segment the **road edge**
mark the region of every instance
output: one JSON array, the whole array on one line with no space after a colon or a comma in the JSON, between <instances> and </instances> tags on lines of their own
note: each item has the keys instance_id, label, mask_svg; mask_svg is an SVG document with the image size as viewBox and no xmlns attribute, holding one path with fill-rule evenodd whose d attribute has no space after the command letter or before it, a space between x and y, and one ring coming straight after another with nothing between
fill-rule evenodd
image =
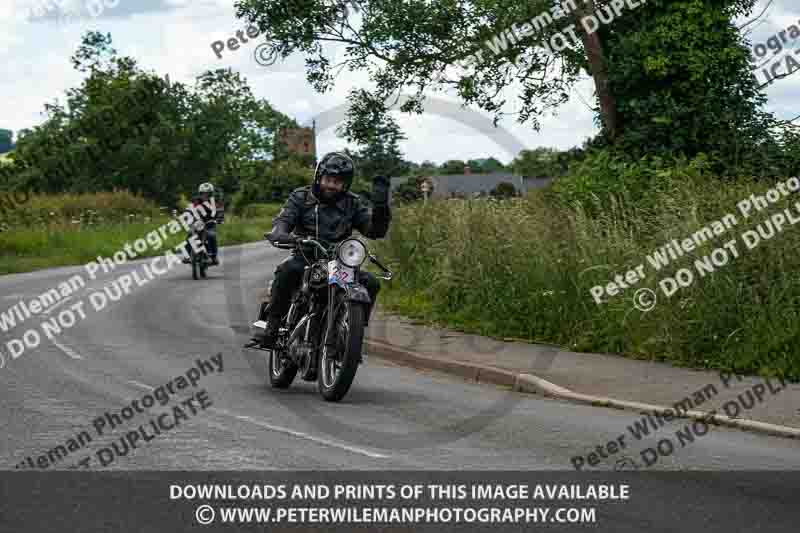
<instances>
[{"instance_id":1,"label":"road edge","mask_svg":"<svg viewBox=\"0 0 800 533\"><path fill-rule=\"evenodd\" d=\"M669 407L645 403L584 394L559 386L533 374L521 373L495 367L468 362L435 358L406 350L382 341L366 338L365 342L369 355L385 359L411 367L444 372L471 381L510 387L517 392L532 393L598 407L616 408L645 414L650 413L669 414L673 417L700 420L720 426L787 438L800 439L800 428L772 424L755 420L734 418L728 416L693 410L680 413Z\"/></svg>"}]
</instances>

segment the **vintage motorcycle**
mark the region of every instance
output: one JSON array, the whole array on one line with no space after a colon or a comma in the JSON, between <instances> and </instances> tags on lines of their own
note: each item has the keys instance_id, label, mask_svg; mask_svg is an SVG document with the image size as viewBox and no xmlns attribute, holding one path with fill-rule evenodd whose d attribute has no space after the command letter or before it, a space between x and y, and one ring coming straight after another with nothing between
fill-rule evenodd
<instances>
[{"instance_id":1,"label":"vintage motorcycle","mask_svg":"<svg viewBox=\"0 0 800 533\"><path fill-rule=\"evenodd\" d=\"M218 223L215 221L207 221L197 220L191 225L190 232L186 245L189 253L189 262L192 268L192 274L194 281L202 278L206 278L207 269L212 263L206 248L208 243L207 232L209 225ZM194 240L194 245L190 242Z\"/></svg>"},{"instance_id":2,"label":"vintage motorcycle","mask_svg":"<svg viewBox=\"0 0 800 533\"><path fill-rule=\"evenodd\" d=\"M320 259L307 261L300 289L293 295L287 315L283 318L274 350L262 345L265 331L268 301L261 302L258 320L251 327L254 338L244 348L263 350L268 353L267 361L271 386L277 388L289 388L299 371L304 381L317 381L319 393L326 401L339 401L345 396L352 384L359 364L363 362L362 350L368 310L372 303L365 287L358 282L358 272L367 259L383 271L379 279L390 280L393 274L374 257L360 239L351 237L338 244L326 246L314 239L299 239L272 242L274 247L290 250L297 249L307 258L304 251L310 247L321 252Z\"/></svg>"}]
</instances>

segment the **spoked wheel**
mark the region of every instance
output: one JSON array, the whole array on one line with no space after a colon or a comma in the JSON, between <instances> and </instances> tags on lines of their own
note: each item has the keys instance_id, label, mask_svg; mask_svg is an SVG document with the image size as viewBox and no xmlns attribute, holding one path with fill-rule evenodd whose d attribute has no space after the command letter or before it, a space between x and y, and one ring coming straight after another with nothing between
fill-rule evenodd
<instances>
[{"instance_id":1,"label":"spoked wheel","mask_svg":"<svg viewBox=\"0 0 800 533\"><path fill-rule=\"evenodd\" d=\"M199 269L200 277L205 279L207 276L207 271L208 263L206 253L201 253L203 254L199 254Z\"/></svg>"},{"instance_id":2,"label":"spoked wheel","mask_svg":"<svg viewBox=\"0 0 800 533\"><path fill-rule=\"evenodd\" d=\"M352 384L358 367L362 348L364 331L365 311L364 305L344 300L337 303L331 327L332 331L328 334L327 319L325 323L325 330L322 338L326 341L322 348L319 360L318 381L318 389L323 398L328 401L339 401L345 396Z\"/></svg>"},{"instance_id":3,"label":"spoked wheel","mask_svg":"<svg viewBox=\"0 0 800 533\"><path fill-rule=\"evenodd\" d=\"M288 388L292 383L298 371L297 366L293 363L284 358L281 358L279 353L274 349L269 351L268 362L271 387L282 389Z\"/></svg>"}]
</instances>

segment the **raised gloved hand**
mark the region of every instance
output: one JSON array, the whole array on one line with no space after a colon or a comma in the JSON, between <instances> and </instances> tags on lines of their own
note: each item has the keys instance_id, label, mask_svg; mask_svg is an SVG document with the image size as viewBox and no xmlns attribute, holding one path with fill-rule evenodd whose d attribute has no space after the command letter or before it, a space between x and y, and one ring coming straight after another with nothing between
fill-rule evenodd
<instances>
[{"instance_id":1,"label":"raised gloved hand","mask_svg":"<svg viewBox=\"0 0 800 533\"><path fill-rule=\"evenodd\" d=\"M374 177L372 191L372 200L374 204L387 204L389 200L390 188L390 181L388 177L380 175Z\"/></svg>"}]
</instances>

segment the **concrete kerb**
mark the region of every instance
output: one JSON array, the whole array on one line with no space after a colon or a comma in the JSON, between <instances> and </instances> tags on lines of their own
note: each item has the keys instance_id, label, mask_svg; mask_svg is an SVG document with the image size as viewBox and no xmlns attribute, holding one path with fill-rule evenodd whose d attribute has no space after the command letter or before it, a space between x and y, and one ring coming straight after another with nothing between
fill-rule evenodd
<instances>
[{"instance_id":1,"label":"concrete kerb","mask_svg":"<svg viewBox=\"0 0 800 533\"><path fill-rule=\"evenodd\" d=\"M594 406L607 407L643 413L670 414L674 417L701 420L722 426L776 436L800 439L800 428L771 424L755 420L732 418L727 416L692 410L682 413L676 413L674 409L662 406L584 394L559 386L535 375L461 361L445 360L408 351L384 342L365 339L370 355L413 367L444 372L475 382L505 386L510 386L516 392L532 393Z\"/></svg>"}]
</instances>

